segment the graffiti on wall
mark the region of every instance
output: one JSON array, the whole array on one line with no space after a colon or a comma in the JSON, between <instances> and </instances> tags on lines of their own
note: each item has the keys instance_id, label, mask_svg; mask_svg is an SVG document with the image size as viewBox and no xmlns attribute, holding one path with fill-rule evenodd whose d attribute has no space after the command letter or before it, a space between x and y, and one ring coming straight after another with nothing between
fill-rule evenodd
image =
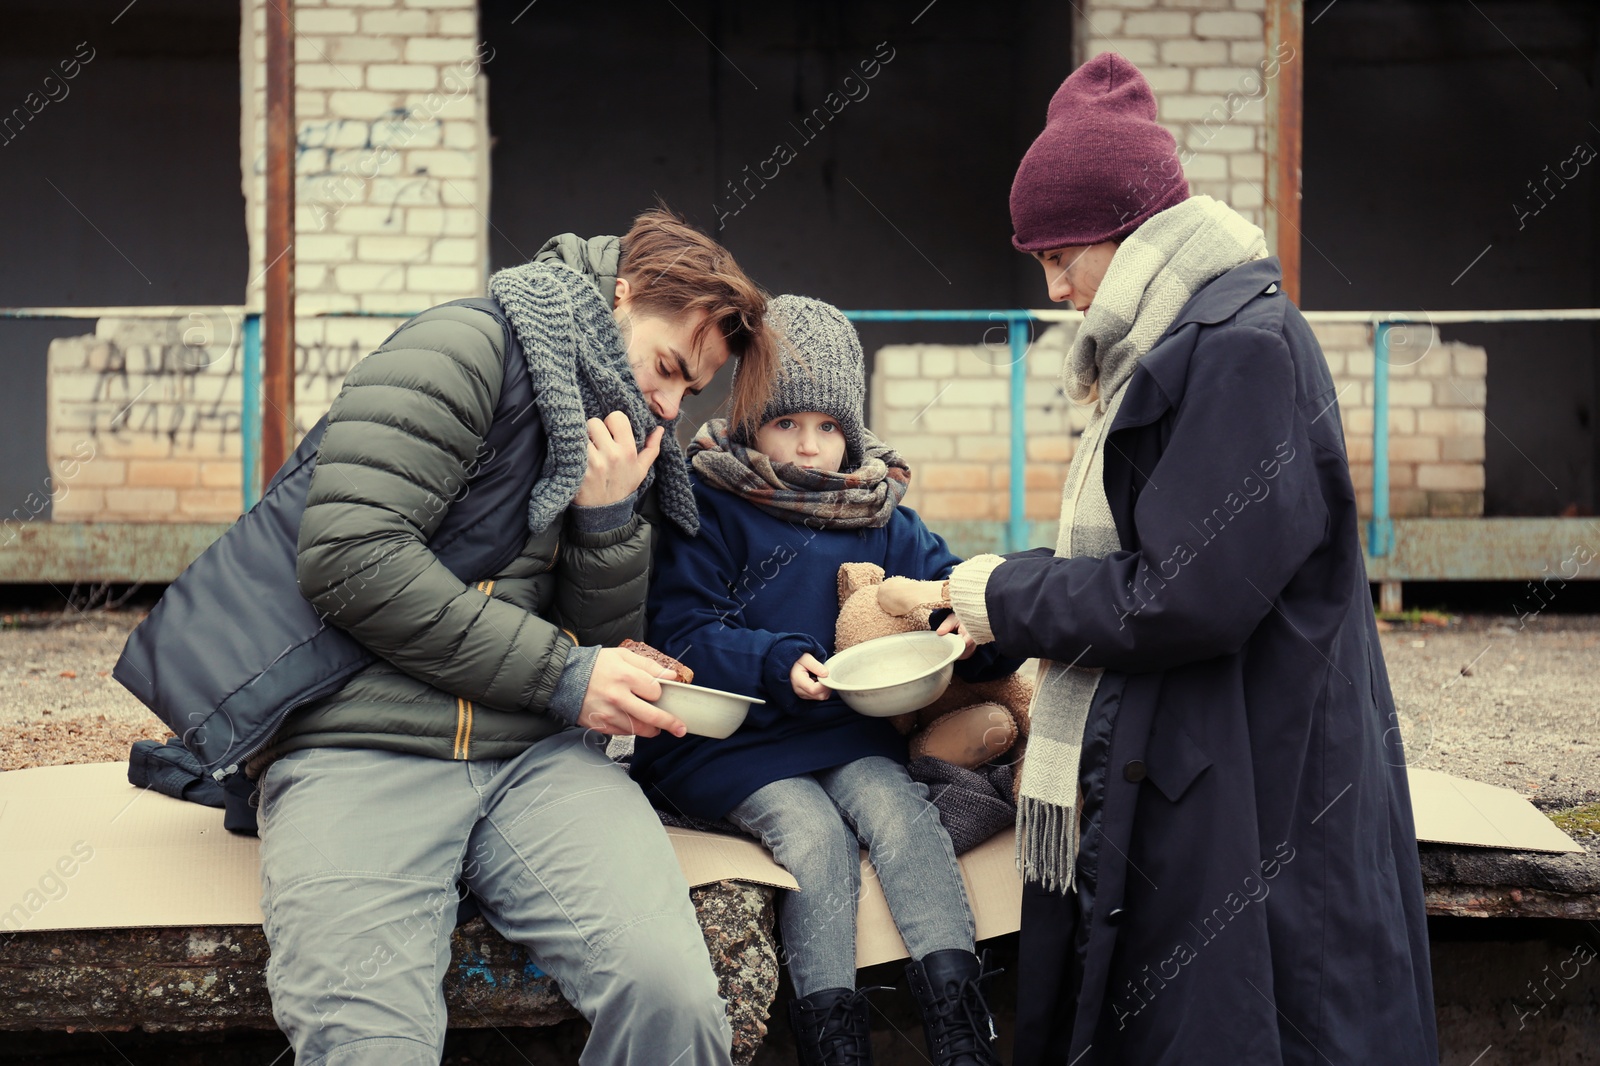
<instances>
[{"instance_id":1,"label":"graffiti on wall","mask_svg":"<svg viewBox=\"0 0 1600 1066\"><path fill-rule=\"evenodd\" d=\"M243 351L232 328L222 336L197 336L197 326L180 332L169 325L166 337L150 335L149 323L139 323L145 336L91 336L58 341L52 346L52 432L78 435L98 446L108 440L166 442L171 457L212 457L239 454L243 407ZM380 321L368 326L373 340L351 335L334 341L314 334L295 344L296 428L302 434L327 410L350 369L374 347L391 325Z\"/></svg>"}]
</instances>

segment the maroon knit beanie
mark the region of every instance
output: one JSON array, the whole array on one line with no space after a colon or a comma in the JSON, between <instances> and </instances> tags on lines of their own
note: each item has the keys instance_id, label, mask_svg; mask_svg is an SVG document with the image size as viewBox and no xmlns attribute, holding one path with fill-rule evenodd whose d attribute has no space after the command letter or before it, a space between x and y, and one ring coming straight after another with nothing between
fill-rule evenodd
<instances>
[{"instance_id":1,"label":"maroon knit beanie","mask_svg":"<svg viewBox=\"0 0 1600 1066\"><path fill-rule=\"evenodd\" d=\"M1157 108L1152 89L1137 68L1122 56L1107 52L1092 59L1072 73L1055 92L1048 109L1046 127L1025 154L1009 195L1015 247L1025 252L1091 245L1127 236L1150 217L1187 199L1190 194L1172 135L1157 122Z\"/></svg>"}]
</instances>

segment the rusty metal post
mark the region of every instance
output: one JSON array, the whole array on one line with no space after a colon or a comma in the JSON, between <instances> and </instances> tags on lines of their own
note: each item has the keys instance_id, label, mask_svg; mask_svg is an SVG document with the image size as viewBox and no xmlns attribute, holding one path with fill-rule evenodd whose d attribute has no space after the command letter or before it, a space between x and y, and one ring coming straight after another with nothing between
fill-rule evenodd
<instances>
[{"instance_id":1,"label":"rusty metal post","mask_svg":"<svg viewBox=\"0 0 1600 1066\"><path fill-rule=\"evenodd\" d=\"M1265 215L1268 243L1282 263L1284 292L1298 305L1300 301L1301 247L1300 211L1304 49L1303 44L1304 0L1268 0L1266 7L1266 44L1268 61L1278 63L1277 76L1269 81L1266 117L1267 142Z\"/></svg>"},{"instance_id":2,"label":"rusty metal post","mask_svg":"<svg viewBox=\"0 0 1600 1066\"><path fill-rule=\"evenodd\" d=\"M291 17L292 0L268 0L265 12L266 42L266 188L265 279L263 337L261 484L265 485L291 453L294 442L294 174L296 147L294 108L294 47Z\"/></svg>"}]
</instances>

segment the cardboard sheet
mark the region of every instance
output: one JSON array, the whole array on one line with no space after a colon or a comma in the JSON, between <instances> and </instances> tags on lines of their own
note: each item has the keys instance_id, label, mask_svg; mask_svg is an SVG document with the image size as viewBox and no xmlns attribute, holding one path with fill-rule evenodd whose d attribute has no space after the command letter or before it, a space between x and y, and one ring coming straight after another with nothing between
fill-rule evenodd
<instances>
[{"instance_id":1,"label":"cardboard sheet","mask_svg":"<svg viewBox=\"0 0 1600 1066\"><path fill-rule=\"evenodd\" d=\"M1483 784L1435 771L1409 767L1408 774L1417 836L1420 841L1546 852L1579 852L1583 849L1524 798L1510 789Z\"/></svg>"},{"instance_id":2,"label":"cardboard sheet","mask_svg":"<svg viewBox=\"0 0 1600 1066\"><path fill-rule=\"evenodd\" d=\"M0 931L261 924L258 840L225 831L221 811L135 788L128 783L126 763L104 763L11 771L0 777ZM797 884L754 840L670 828L667 833L692 886L733 878L792 889Z\"/></svg>"},{"instance_id":3,"label":"cardboard sheet","mask_svg":"<svg viewBox=\"0 0 1600 1066\"><path fill-rule=\"evenodd\" d=\"M257 840L225 832L220 811L134 788L127 783L124 762L30 769L0 775L0 931L260 924ZM1423 841L1554 852L1582 851L1533 806L1514 792L1432 771L1409 770L1418 836ZM755 840L670 828L666 830L688 880L696 886L730 878L794 889L796 882ZM1015 867L1013 835L1004 832L962 857L961 865L981 940L1020 928L1021 881ZM858 927L858 965L866 966L907 956L874 873L864 859Z\"/></svg>"}]
</instances>

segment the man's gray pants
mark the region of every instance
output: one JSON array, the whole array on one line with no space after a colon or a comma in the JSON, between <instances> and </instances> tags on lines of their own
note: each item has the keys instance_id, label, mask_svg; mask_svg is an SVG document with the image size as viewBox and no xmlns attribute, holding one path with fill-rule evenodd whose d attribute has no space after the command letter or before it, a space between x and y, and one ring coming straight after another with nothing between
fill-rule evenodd
<instances>
[{"instance_id":1,"label":"man's gray pants","mask_svg":"<svg viewBox=\"0 0 1600 1066\"><path fill-rule=\"evenodd\" d=\"M441 982L450 962L449 938L456 921L458 878L472 888L488 922L508 940L524 945L593 1028L581 1063L697 1066L730 1062L731 1030L683 874L661 825L637 786L602 753L604 738L573 729L543 740L512 760L456 761L366 749L318 748L290 753L272 763L262 777L259 814L264 925L271 952L267 976L275 1019L294 1047L297 1066L438 1066L448 1025Z\"/></svg>"}]
</instances>

